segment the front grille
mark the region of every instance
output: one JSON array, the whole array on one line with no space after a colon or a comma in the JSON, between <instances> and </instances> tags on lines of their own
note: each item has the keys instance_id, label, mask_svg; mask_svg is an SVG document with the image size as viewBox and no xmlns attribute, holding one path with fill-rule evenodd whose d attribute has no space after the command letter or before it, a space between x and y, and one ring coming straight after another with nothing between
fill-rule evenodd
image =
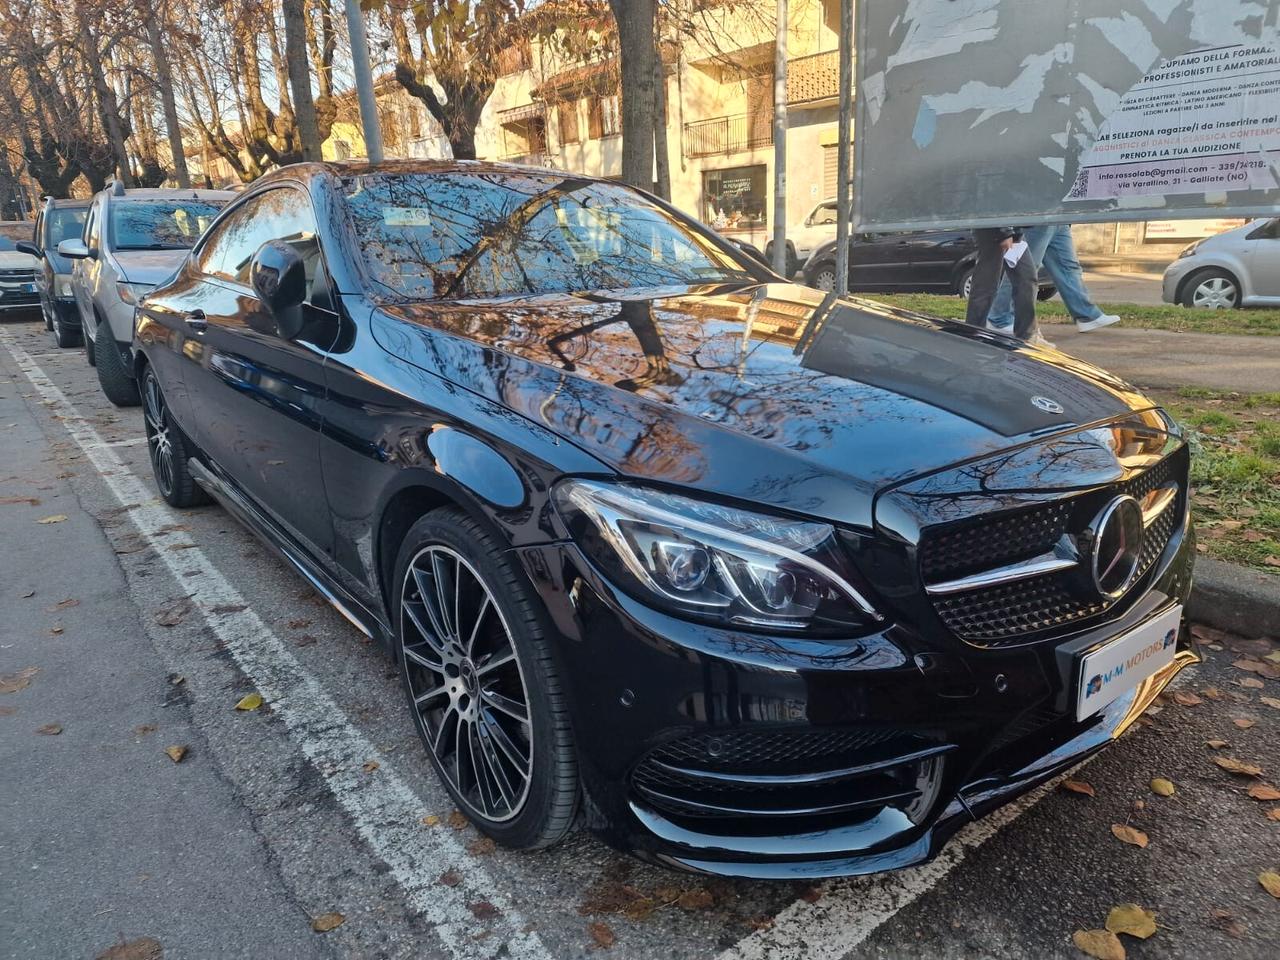
<instances>
[{"instance_id":1,"label":"front grille","mask_svg":"<svg viewBox=\"0 0 1280 960\"><path fill-rule=\"evenodd\" d=\"M30 283L35 281L35 274L33 270L10 269L0 269L0 282L11 283Z\"/></svg>"},{"instance_id":2,"label":"front grille","mask_svg":"<svg viewBox=\"0 0 1280 960\"><path fill-rule=\"evenodd\" d=\"M946 626L963 639L979 647L1005 647L1043 639L1070 628L1079 628L1122 611L1128 597L1135 597L1178 529L1186 509L1187 452L1184 447L1148 470L1112 487L999 515L968 521L922 538L920 549L921 572L926 583L935 583L997 568L1048 552L1065 535L1077 537L1110 498L1126 492L1140 501L1149 492L1173 482L1179 491L1173 503L1146 529L1134 585L1126 596L1114 601L1097 595L1075 570L1060 571L998 585L933 596L934 607Z\"/></svg>"},{"instance_id":3,"label":"front grille","mask_svg":"<svg viewBox=\"0 0 1280 960\"><path fill-rule=\"evenodd\" d=\"M918 819L932 802L947 747L906 732L881 729L846 729L796 728L697 734L650 750L632 772L630 785L644 803L679 821L716 821L716 832L749 834L763 829L795 831L818 828L822 823L859 821L890 806Z\"/></svg>"}]
</instances>

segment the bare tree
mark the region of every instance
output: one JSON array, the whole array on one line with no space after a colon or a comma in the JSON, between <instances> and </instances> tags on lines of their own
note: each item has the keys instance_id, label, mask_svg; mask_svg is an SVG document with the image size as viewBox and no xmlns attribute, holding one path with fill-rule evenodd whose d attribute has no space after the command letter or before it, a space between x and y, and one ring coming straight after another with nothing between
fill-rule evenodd
<instances>
[{"instance_id":1,"label":"bare tree","mask_svg":"<svg viewBox=\"0 0 1280 960\"><path fill-rule=\"evenodd\" d=\"M657 0L609 0L617 27L620 55L622 143L622 178L625 182L647 189L654 187L654 128L656 115L655 80L659 70L655 41Z\"/></svg>"}]
</instances>

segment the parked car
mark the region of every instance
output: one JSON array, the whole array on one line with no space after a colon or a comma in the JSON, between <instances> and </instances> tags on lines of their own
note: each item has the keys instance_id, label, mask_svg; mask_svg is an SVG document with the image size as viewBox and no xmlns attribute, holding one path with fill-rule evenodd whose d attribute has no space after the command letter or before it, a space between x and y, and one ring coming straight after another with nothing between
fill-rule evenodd
<instances>
[{"instance_id":1,"label":"parked car","mask_svg":"<svg viewBox=\"0 0 1280 960\"><path fill-rule=\"evenodd\" d=\"M138 388L131 375L130 345L133 337L133 318L137 297L171 274L220 209L234 194L223 191L156 189L126 189L117 181L91 198L82 238L65 239L56 245L57 254L73 261L72 282L88 363L95 365L103 392L116 406L136 405L139 401Z\"/></svg>"},{"instance_id":2,"label":"parked car","mask_svg":"<svg viewBox=\"0 0 1280 960\"><path fill-rule=\"evenodd\" d=\"M408 710L434 768L456 804L485 834L512 848L545 847L569 832L578 810L613 843L662 864L713 874L805 878L887 869L930 859L959 827L1075 764L1119 735L1194 655L1180 621L1195 552L1188 514L1188 447L1172 419L1122 381L1073 358L971 327L788 285L707 228L620 183L498 164L421 162L293 165L263 177L225 209L172 277L139 299L135 360L155 481L166 502L185 508L212 494L399 661Z\"/></svg>"},{"instance_id":3,"label":"parked car","mask_svg":"<svg viewBox=\"0 0 1280 960\"><path fill-rule=\"evenodd\" d=\"M1280 217L1267 220L1258 220L1190 244L1164 272L1162 294L1164 302L1214 309L1227 309L1246 306L1280 306Z\"/></svg>"},{"instance_id":4,"label":"parked car","mask_svg":"<svg viewBox=\"0 0 1280 960\"><path fill-rule=\"evenodd\" d=\"M36 258L35 285L46 329L53 332L58 347L71 347L80 343L81 329L79 314L72 285L71 261L57 252L57 246L62 240L81 237L89 203L87 200L46 198L35 223L32 240L17 244L20 249Z\"/></svg>"},{"instance_id":5,"label":"parked car","mask_svg":"<svg viewBox=\"0 0 1280 960\"><path fill-rule=\"evenodd\" d=\"M849 287L850 291L887 293L910 292L952 293L967 298L977 257L976 244L970 230L936 230L892 233L858 233L849 238ZM832 239L817 246L802 268L803 282L825 292L834 288L836 240ZM1043 267L1039 274L1038 300L1049 300L1057 291Z\"/></svg>"},{"instance_id":6,"label":"parked car","mask_svg":"<svg viewBox=\"0 0 1280 960\"><path fill-rule=\"evenodd\" d=\"M31 222L21 221L0 222L0 315L16 312L32 312L38 308L39 302L35 284L36 258L19 247L32 238L34 226Z\"/></svg>"},{"instance_id":7,"label":"parked car","mask_svg":"<svg viewBox=\"0 0 1280 960\"><path fill-rule=\"evenodd\" d=\"M786 277L793 277L799 268L806 263L814 250L827 241L834 241L837 231L838 208L836 198L830 198L815 205L798 226L788 228L786 246ZM767 263L772 263L773 241L766 243L765 255Z\"/></svg>"}]
</instances>

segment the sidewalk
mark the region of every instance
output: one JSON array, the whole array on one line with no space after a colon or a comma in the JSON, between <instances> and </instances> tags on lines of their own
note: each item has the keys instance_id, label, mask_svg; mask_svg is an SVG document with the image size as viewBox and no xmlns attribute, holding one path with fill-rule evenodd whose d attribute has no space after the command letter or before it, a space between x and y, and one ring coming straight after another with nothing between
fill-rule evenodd
<instances>
[{"instance_id":1,"label":"sidewalk","mask_svg":"<svg viewBox=\"0 0 1280 960\"><path fill-rule=\"evenodd\" d=\"M1263 337L1189 333L1143 329L1126 329L1123 324L1081 335L1072 325L1044 323L1043 334L1063 351L1095 364L1141 387L1174 389L1187 386L1236 391L1244 393L1280 391L1280 337Z\"/></svg>"}]
</instances>

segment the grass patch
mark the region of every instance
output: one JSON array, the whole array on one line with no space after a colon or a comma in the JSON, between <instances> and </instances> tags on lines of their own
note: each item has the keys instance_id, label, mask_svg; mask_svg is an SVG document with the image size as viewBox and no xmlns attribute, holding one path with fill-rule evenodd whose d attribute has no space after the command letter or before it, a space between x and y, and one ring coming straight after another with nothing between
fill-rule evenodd
<instances>
[{"instance_id":1,"label":"grass patch","mask_svg":"<svg viewBox=\"0 0 1280 960\"><path fill-rule=\"evenodd\" d=\"M1192 509L1199 535L1199 550L1206 555L1280 574L1280 393L1245 394L1196 388L1184 388L1175 392L1152 391L1153 395L1189 432L1192 449Z\"/></svg>"},{"instance_id":2,"label":"grass patch","mask_svg":"<svg viewBox=\"0 0 1280 960\"><path fill-rule=\"evenodd\" d=\"M1201 310L1171 305L1149 306L1126 303L1101 303L1100 307L1104 312L1117 314L1122 317L1122 325L1131 328L1159 329L1182 332L1220 333L1267 336L1280 336L1280 309ZM929 294L898 294L892 295L858 294L890 305L951 319L964 319L966 301L956 296ZM1046 322L1070 322L1070 317L1061 301L1057 298L1037 304L1037 317Z\"/></svg>"}]
</instances>

